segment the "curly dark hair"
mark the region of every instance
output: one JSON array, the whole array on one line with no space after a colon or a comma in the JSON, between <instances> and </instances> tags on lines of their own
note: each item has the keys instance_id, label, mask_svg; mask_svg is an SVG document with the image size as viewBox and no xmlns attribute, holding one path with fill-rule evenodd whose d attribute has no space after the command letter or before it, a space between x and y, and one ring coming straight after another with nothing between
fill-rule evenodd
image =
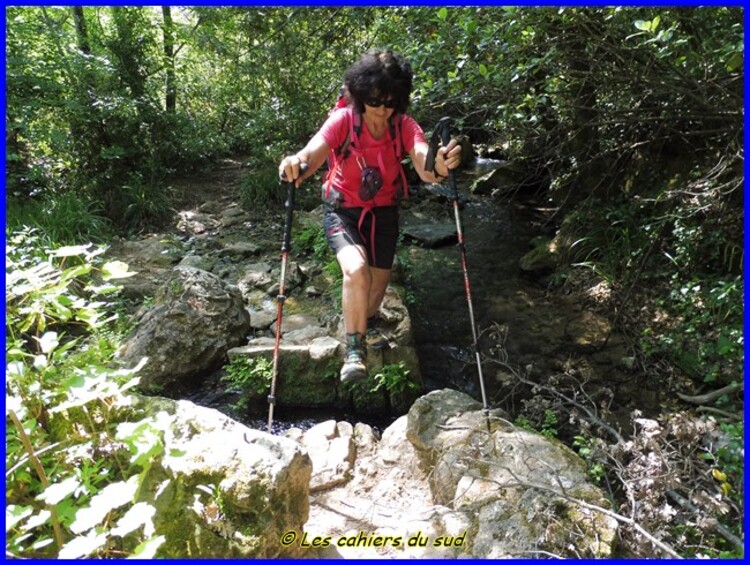
<instances>
[{"instance_id":1,"label":"curly dark hair","mask_svg":"<svg viewBox=\"0 0 750 565\"><path fill-rule=\"evenodd\" d=\"M348 68L344 76L344 84L347 97L357 111L364 112L364 103L371 95L382 96L391 96L396 103L395 113L405 113L409 104L412 87L413 73L410 65L403 56L390 50L370 50L361 56L358 62Z\"/></svg>"}]
</instances>

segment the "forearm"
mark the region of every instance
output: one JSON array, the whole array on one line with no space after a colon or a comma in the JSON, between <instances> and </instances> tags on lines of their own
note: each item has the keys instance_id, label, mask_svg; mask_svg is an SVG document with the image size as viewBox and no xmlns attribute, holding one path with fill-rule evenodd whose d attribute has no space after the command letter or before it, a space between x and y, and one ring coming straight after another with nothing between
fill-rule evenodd
<instances>
[{"instance_id":1,"label":"forearm","mask_svg":"<svg viewBox=\"0 0 750 565\"><path fill-rule=\"evenodd\" d=\"M316 134L308 143L304 148L295 154L285 157L281 162L279 166L279 174L283 177L294 180L298 188L304 180L312 175L325 161L329 152L329 148L320 134Z\"/></svg>"},{"instance_id":2,"label":"forearm","mask_svg":"<svg viewBox=\"0 0 750 565\"><path fill-rule=\"evenodd\" d=\"M300 161L308 164L309 168L308 172L303 176L305 178L311 175L324 164L328 156L329 149L327 145L320 136L316 134L308 143L305 147L296 154Z\"/></svg>"}]
</instances>

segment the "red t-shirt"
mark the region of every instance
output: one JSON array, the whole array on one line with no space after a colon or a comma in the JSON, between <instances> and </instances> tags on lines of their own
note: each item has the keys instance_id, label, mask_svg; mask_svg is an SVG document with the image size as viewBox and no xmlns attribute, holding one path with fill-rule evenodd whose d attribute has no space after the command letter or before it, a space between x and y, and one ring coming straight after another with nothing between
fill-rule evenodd
<instances>
[{"instance_id":1,"label":"red t-shirt","mask_svg":"<svg viewBox=\"0 0 750 565\"><path fill-rule=\"evenodd\" d=\"M362 126L356 149L350 145L348 156L336 165L336 170L331 171L328 180L330 187L343 194L345 206L388 206L396 204L398 192L403 190L401 165L396 154L396 144L391 137L389 129L377 140L373 138L362 118ZM348 134L353 139L352 122L353 109L349 108L341 108L333 111L321 128L319 133L330 148L338 151L346 140ZM426 142L426 138L419 124L411 116L403 115L400 124L401 141L404 155L408 154L417 142ZM365 202L360 199L359 194L363 167L374 167L380 169L383 181L383 186L371 201Z\"/></svg>"}]
</instances>

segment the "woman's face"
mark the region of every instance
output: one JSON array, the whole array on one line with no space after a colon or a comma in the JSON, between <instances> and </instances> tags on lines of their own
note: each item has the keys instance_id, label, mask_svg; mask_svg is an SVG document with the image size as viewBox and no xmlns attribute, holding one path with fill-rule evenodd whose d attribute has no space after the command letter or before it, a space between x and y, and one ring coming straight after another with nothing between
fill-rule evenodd
<instances>
[{"instance_id":1,"label":"woman's face","mask_svg":"<svg viewBox=\"0 0 750 565\"><path fill-rule=\"evenodd\" d=\"M394 112L395 101L389 96L378 93L369 96L365 100L364 106L365 110L365 114L377 119L387 120Z\"/></svg>"}]
</instances>

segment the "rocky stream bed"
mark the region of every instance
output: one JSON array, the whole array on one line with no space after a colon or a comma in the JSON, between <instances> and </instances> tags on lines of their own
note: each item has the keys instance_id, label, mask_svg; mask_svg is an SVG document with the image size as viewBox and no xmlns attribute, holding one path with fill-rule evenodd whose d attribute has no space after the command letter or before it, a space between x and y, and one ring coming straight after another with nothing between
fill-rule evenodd
<instances>
[{"instance_id":1,"label":"rocky stream bed","mask_svg":"<svg viewBox=\"0 0 750 565\"><path fill-rule=\"evenodd\" d=\"M195 556L330 556L531 557L549 553L573 556L610 556L617 523L596 509L609 505L604 495L587 479L584 461L560 442L513 425L536 377L558 372L601 384L610 396L612 412L625 419L634 406L656 406L659 396L631 374L627 346L596 308L602 290L593 285L584 292L549 291L551 267L533 246L554 236L544 203L514 192L498 173L503 164L486 162L487 169L459 176L468 264L491 411L489 418L481 412L466 301L450 202L440 187L420 187L402 211L403 238L392 284L381 312L392 346L369 356L372 366L404 363L419 391L395 394L339 386L336 375L340 361L342 329L332 282L314 256L291 254L274 435L264 434L268 405L223 381L221 367L238 356L271 356L283 208L245 211L239 206L239 177L246 172L242 159L226 160L210 175L179 181L174 187L184 198L173 223L162 232L113 243L108 254L125 262L138 274L127 280L123 292L130 301L134 328L119 354L127 361L150 357L142 375L142 389L183 419L181 442L226 430L229 436L199 443L200 449L187 450L194 464L172 466L172 477L211 476L223 493L222 526L196 511L186 531L203 532L171 547L172 556L186 551ZM295 231L318 223L317 188L308 188L295 215ZM238 480L224 471L249 463L263 488L249 478L243 489L253 492L253 505L236 492ZM247 444L266 446L265 463L237 462ZM189 405L209 423L195 424ZM239 440L233 450L213 444Z\"/></svg>"}]
</instances>

